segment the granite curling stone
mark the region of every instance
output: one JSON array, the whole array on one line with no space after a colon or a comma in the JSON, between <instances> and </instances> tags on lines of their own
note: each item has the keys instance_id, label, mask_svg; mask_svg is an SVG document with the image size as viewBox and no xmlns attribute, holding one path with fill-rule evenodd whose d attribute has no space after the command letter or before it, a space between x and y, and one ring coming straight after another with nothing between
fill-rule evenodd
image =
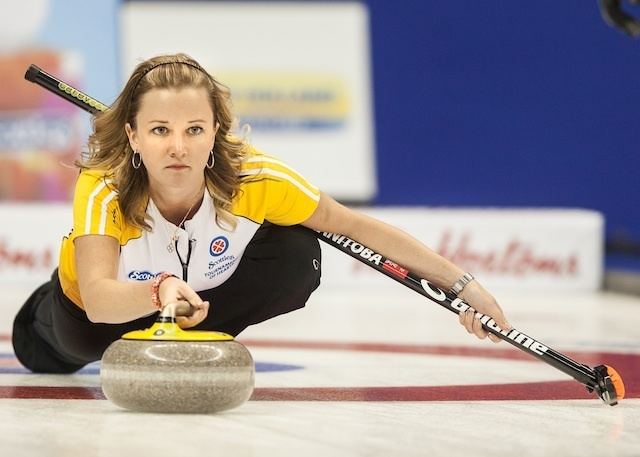
<instances>
[{"instance_id":1,"label":"granite curling stone","mask_svg":"<svg viewBox=\"0 0 640 457\"><path fill-rule=\"evenodd\" d=\"M254 362L248 350L226 333L206 331L185 331L178 326L175 319L176 306L170 303L163 311L153 326L146 330L130 332L110 345L103 355L101 365L101 377L102 389L106 397L115 404L123 408L137 411L163 413L211 413L238 407L248 400L253 391L255 371ZM188 307L180 306L177 311L183 315Z\"/></svg>"}]
</instances>

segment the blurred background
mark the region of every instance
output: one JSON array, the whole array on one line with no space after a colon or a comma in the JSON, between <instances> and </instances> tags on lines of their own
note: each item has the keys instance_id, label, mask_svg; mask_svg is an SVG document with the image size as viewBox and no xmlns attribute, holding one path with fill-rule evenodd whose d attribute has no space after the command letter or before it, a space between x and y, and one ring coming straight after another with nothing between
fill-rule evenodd
<instances>
[{"instance_id":1,"label":"blurred background","mask_svg":"<svg viewBox=\"0 0 640 457\"><path fill-rule=\"evenodd\" d=\"M633 20L620 19L620 11L639 12L633 2L569 0L561 1L387 1L383 0L318 2L218 1L23 0L5 5L0 24L0 213L0 279L22 268L27 276L55 265L55 247L33 245L48 236L56 247L62 234L33 216L38 230L18 240L14 221L31 220L24 210L34 204L66 209L77 173L70 165L83 148L91 125L88 114L22 79L31 62L109 105L134 67L141 60L160 53L183 52L192 55L231 90L239 123L251 125L250 140L255 146L286 160L329 194L347 203L373 209L443 207L455 210L486 210L507 209L531 210L530 214L514 213L533 233L511 232L501 235L528 247L524 239L546 229L549 238L561 239L548 230L573 210L600 217L594 223L595 238L585 249L605 248L591 259L606 271L594 275L597 284L638 291L640 264L640 212L635 201L640 191L640 130L637 123L640 94L640 49L638 41L613 24L633 24ZM463 256L464 234L454 249L450 243L448 254L470 260L469 247ZM550 261L532 248L525 256L530 264ZM563 226L564 234L579 233L582 221ZM446 232L431 243L446 251ZM557 210L538 222L539 209ZM476 217L473 211L461 215L473 226ZM574 266L570 253L558 260Z\"/></svg>"}]
</instances>

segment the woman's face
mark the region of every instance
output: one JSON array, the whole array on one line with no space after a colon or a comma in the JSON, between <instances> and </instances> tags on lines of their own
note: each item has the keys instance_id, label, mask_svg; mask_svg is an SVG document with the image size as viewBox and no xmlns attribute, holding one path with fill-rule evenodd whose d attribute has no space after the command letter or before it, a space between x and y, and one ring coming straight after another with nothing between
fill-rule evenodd
<instances>
[{"instance_id":1,"label":"woman's face","mask_svg":"<svg viewBox=\"0 0 640 457\"><path fill-rule=\"evenodd\" d=\"M149 176L150 185L158 190L166 186L201 186L204 180L204 169L215 141L215 136L218 126L214 119L207 92L204 88L183 88L181 89L153 89L142 96L139 111L136 116L136 129L127 123L125 127L132 148L140 154Z\"/></svg>"}]
</instances>

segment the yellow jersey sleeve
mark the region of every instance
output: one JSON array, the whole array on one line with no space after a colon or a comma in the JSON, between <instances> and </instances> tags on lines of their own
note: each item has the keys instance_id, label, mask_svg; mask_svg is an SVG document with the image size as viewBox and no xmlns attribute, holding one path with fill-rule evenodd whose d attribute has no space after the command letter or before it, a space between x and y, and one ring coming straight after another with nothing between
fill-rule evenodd
<instances>
[{"instance_id":1,"label":"yellow jersey sleeve","mask_svg":"<svg viewBox=\"0 0 640 457\"><path fill-rule=\"evenodd\" d=\"M120 240L122 232L122 216L117 196L117 191L109 179L99 172L85 170L79 175L76 185L73 204L73 230L70 235L70 241L80 236L90 234L107 235Z\"/></svg>"},{"instance_id":2,"label":"yellow jersey sleeve","mask_svg":"<svg viewBox=\"0 0 640 457\"><path fill-rule=\"evenodd\" d=\"M283 226L302 223L312 215L318 205L320 197L320 191L297 172L283 162L252 148L248 157L242 166L240 174L243 180L238 197L234 200L233 213L239 216L243 216L260 224L265 220Z\"/></svg>"}]
</instances>

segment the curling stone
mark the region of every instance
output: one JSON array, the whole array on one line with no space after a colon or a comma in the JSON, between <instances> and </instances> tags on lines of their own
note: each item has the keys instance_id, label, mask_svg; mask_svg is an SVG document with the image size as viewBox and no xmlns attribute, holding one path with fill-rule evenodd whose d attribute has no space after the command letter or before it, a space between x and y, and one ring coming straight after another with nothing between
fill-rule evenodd
<instances>
[{"instance_id":1,"label":"curling stone","mask_svg":"<svg viewBox=\"0 0 640 457\"><path fill-rule=\"evenodd\" d=\"M104 394L113 403L123 408L138 411L168 413L211 413L233 408L239 406L248 400L254 388L254 362L248 350L226 333L207 331L183 331L176 322L175 314L186 315L190 307L168 304L153 325L147 329L127 333L109 346L103 355L101 365L101 381Z\"/></svg>"}]
</instances>

